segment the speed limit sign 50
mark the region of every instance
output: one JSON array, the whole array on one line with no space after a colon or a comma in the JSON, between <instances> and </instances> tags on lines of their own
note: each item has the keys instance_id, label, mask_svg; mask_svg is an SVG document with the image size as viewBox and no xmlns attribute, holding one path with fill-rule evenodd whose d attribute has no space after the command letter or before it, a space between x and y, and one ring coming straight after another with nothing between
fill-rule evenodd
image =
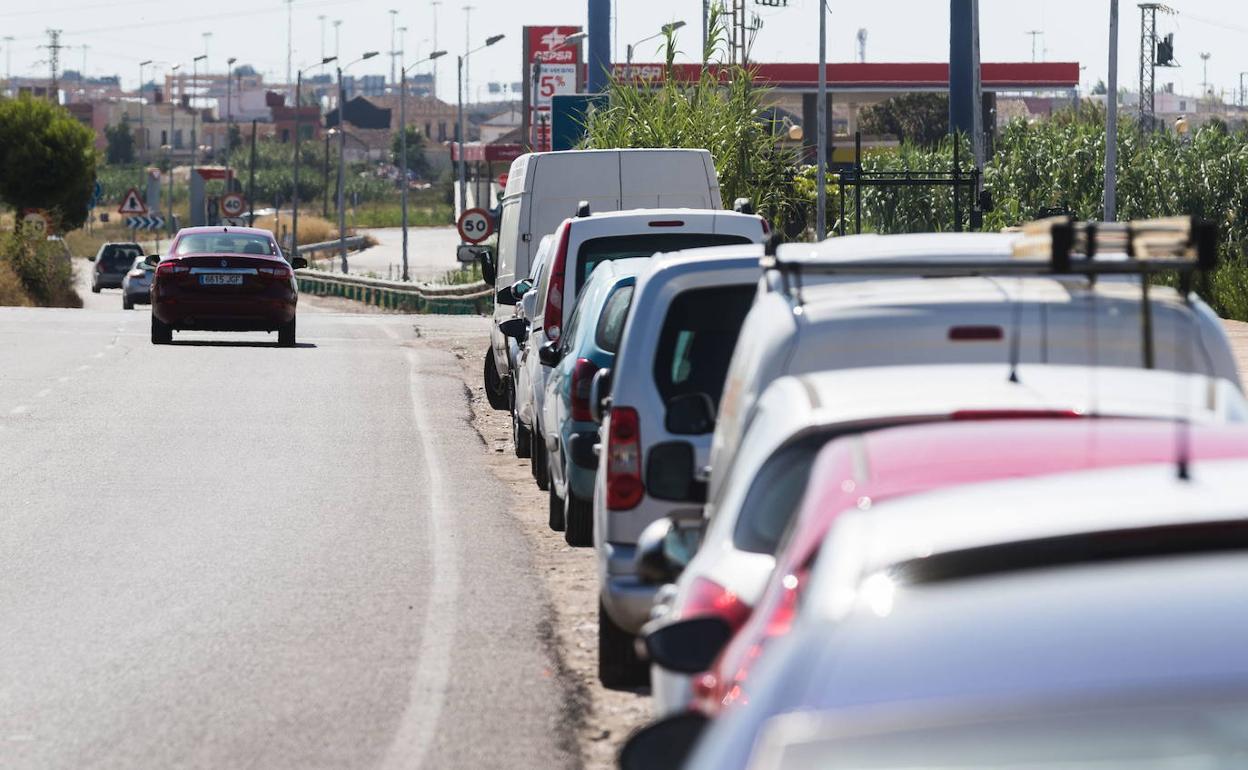
<instances>
[{"instance_id":1,"label":"speed limit sign 50","mask_svg":"<svg viewBox=\"0 0 1248 770\"><path fill-rule=\"evenodd\" d=\"M462 239L466 242L475 244L487 239L493 232L493 221L490 215L486 210L479 208L474 208L463 211L458 221L458 231Z\"/></svg>"}]
</instances>

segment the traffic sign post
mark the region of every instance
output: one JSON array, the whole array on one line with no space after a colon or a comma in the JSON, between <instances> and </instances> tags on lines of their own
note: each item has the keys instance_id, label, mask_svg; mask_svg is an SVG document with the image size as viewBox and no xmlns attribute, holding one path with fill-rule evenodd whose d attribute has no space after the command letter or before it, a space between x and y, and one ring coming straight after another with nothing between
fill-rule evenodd
<instances>
[{"instance_id":1,"label":"traffic sign post","mask_svg":"<svg viewBox=\"0 0 1248 770\"><path fill-rule=\"evenodd\" d=\"M243 195L235 192L231 192L221 197L219 202L220 212L223 217L230 219L241 217L244 212L247 208L247 202Z\"/></svg>"},{"instance_id":2,"label":"traffic sign post","mask_svg":"<svg viewBox=\"0 0 1248 770\"><path fill-rule=\"evenodd\" d=\"M22 213L22 220L28 226L37 230L39 234L44 236L54 234L54 232L49 215L44 209L25 209Z\"/></svg>"},{"instance_id":3,"label":"traffic sign post","mask_svg":"<svg viewBox=\"0 0 1248 770\"><path fill-rule=\"evenodd\" d=\"M480 208L473 208L463 211L457 223L458 231L463 241L473 244L477 244L486 239L494 232L493 220L488 211Z\"/></svg>"},{"instance_id":4,"label":"traffic sign post","mask_svg":"<svg viewBox=\"0 0 1248 770\"><path fill-rule=\"evenodd\" d=\"M118 209L119 214L145 215L149 212L137 189L132 186L125 194Z\"/></svg>"}]
</instances>

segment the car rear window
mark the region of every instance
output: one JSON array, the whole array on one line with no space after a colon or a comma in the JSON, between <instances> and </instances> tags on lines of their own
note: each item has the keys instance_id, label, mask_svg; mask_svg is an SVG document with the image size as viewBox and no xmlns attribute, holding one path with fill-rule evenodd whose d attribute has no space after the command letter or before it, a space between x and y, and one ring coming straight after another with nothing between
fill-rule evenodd
<instances>
[{"instance_id":1,"label":"car rear window","mask_svg":"<svg viewBox=\"0 0 1248 770\"><path fill-rule=\"evenodd\" d=\"M237 254L278 255L274 241L264 236L241 233L220 232L222 233L194 233L185 235L179 238L174 254L180 256L195 254Z\"/></svg>"},{"instance_id":2,"label":"car rear window","mask_svg":"<svg viewBox=\"0 0 1248 770\"><path fill-rule=\"evenodd\" d=\"M617 351L633 296L635 287L632 283L616 287L608 298L601 313L596 331L595 341L598 347L607 352L613 353Z\"/></svg>"},{"instance_id":3,"label":"car rear window","mask_svg":"<svg viewBox=\"0 0 1248 770\"><path fill-rule=\"evenodd\" d=\"M135 258L142 255L142 251L139 246L131 244L111 244L105 246L100 260L106 267L116 270L124 270L130 268Z\"/></svg>"},{"instance_id":4,"label":"car rear window","mask_svg":"<svg viewBox=\"0 0 1248 770\"><path fill-rule=\"evenodd\" d=\"M669 307L660 336L654 367L655 382L665 403L679 396L698 393L708 395L717 408L730 362L743 321L752 304L756 288L753 283L689 290L678 295Z\"/></svg>"},{"instance_id":5,"label":"car rear window","mask_svg":"<svg viewBox=\"0 0 1248 770\"><path fill-rule=\"evenodd\" d=\"M595 267L600 263L620 259L652 256L656 253L711 246L749 244L750 240L739 235L696 233L645 233L589 239L581 245L577 254L577 287L583 286Z\"/></svg>"},{"instance_id":6,"label":"car rear window","mask_svg":"<svg viewBox=\"0 0 1248 770\"><path fill-rule=\"evenodd\" d=\"M733 535L734 546L740 550L773 555L803 497L815 457L829 438L824 435L805 437L779 450L770 457L754 479L739 513Z\"/></svg>"}]
</instances>

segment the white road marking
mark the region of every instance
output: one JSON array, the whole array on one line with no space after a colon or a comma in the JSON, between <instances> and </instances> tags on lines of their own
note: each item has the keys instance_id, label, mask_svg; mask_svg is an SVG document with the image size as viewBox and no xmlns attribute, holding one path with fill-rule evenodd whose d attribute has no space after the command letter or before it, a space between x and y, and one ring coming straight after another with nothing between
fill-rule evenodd
<instances>
[{"instance_id":1,"label":"white road marking","mask_svg":"<svg viewBox=\"0 0 1248 770\"><path fill-rule=\"evenodd\" d=\"M393 739L381 764L385 770L418 768L422 766L431 747L448 688L455 623L459 576L455 544L447 535L445 519L455 514L448 506L441 476L437 473L434 433L419 405L423 403L416 351L408 350L409 390L416 433L420 438L423 459L427 469L429 501L427 524L431 572L415 672L409 684L408 700ZM383 324L385 334L396 340L401 339L395 331Z\"/></svg>"}]
</instances>

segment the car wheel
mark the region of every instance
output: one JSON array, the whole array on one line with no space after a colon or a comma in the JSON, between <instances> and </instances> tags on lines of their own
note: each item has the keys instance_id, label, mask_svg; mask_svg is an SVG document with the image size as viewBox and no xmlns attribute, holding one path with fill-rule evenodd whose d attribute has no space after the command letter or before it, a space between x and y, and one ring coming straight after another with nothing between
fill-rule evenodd
<instances>
[{"instance_id":1,"label":"car wheel","mask_svg":"<svg viewBox=\"0 0 1248 770\"><path fill-rule=\"evenodd\" d=\"M519 419L514 400L515 387L512 386L513 401L510 412L511 416L513 437L513 448L516 458L530 458L532 453L533 434L531 430L525 427Z\"/></svg>"},{"instance_id":2,"label":"car wheel","mask_svg":"<svg viewBox=\"0 0 1248 770\"><path fill-rule=\"evenodd\" d=\"M548 520L550 528L554 531L563 531L565 526L564 513L564 501L558 497L553 488L550 487L548 497Z\"/></svg>"},{"instance_id":3,"label":"car wheel","mask_svg":"<svg viewBox=\"0 0 1248 770\"><path fill-rule=\"evenodd\" d=\"M573 493L569 484L564 504L565 543L574 547L587 547L593 545L593 512L592 501L583 499Z\"/></svg>"},{"instance_id":4,"label":"car wheel","mask_svg":"<svg viewBox=\"0 0 1248 770\"><path fill-rule=\"evenodd\" d=\"M510 403L507 381L499 376L494 360L493 348L489 347L487 351L484 363L484 386L488 402L493 409L501 411L509 409Z\"/></svg>"},{"instance_id":5,"label":"car wheel","mask_svg":"<svg viewBox=\"0 0 1248 770\"><path fill-rule=\"evenodd\" d=\"M123 310L134 310L134 304L129 295L123 295Z\"/></svg>"},{"instance_id":6,"label":"car wheel","mask_svg":"<svg viewBox=\"0 0 1248 770\"><path fill-rule=\"evenodd\" d=\"M154 314L151 318L151 340L152 344L168 344L172 342L172 327L159 320Z\"/></svg>"},{"instance_id":7,"label":"car wheel","mask_svg":"<svg viewBox=\"0 0 1248 770\"><path fill-rule=\"evenodd\" d=\"M539 489L546 491L549 487L549 479L548 456L540 427L535 423L531 436L531 450L530 455L532 475Z\"/></svg>"},{"instance_id":8,"label":"car wheel","mask_svg":"<svg viewBox=\"0 0 1248 770\"><path fill-rule=\"evenodd\" d=\"M278 347L294 347L296 343L296 319L292 317L290 321L280 326L278 330Z\"/></svg>"},{"instance_id":9,"label":"car wheel","mask_svg":"<svg viewBox=\"0 0 1248 770\"><path fill-rule=\"evenodd\" d=\"M599 631L598 635L599 649L598 658L600 682L606 687L616 689L643 687L649 684L649 666L637 656L634 636L618 626L610 617L600 599L599 606Z\"/></svg>"},{"instance_id":10,"label":"car wheel","mask_svg":"<svg viewBox=\"0 0 1248 770\"><path fill-rule=\"evenodd\" d=\"M101 287L97 284L93 282L91 289L93 293L101 293Z\"/></svg>"}]
</instances>

